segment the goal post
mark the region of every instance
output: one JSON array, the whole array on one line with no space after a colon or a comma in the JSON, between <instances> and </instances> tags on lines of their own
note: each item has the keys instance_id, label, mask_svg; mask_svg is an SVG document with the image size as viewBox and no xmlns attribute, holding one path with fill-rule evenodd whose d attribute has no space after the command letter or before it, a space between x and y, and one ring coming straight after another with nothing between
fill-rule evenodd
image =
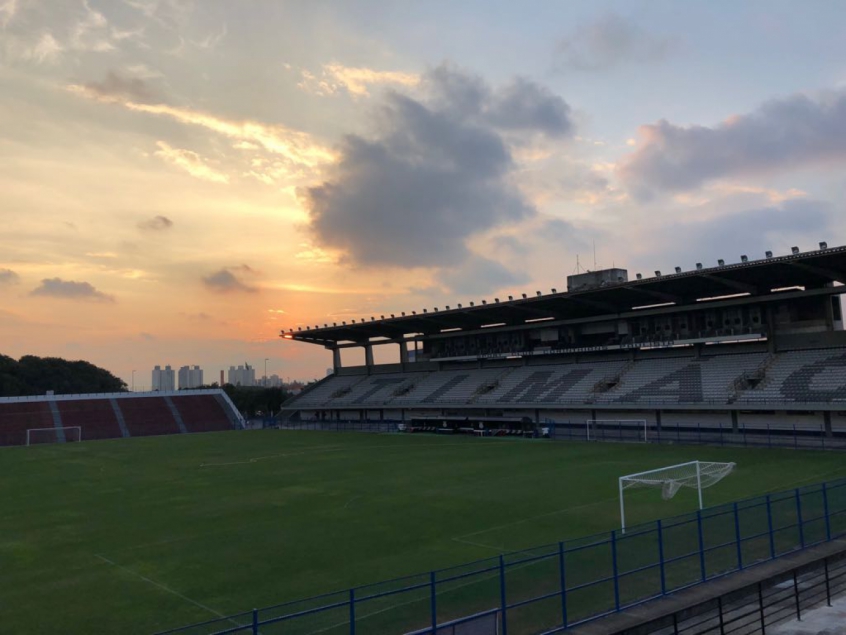
<instances>
[{"instance_id":1,"label":"goal post","mask_svg":"<svg viewBox=\"0 0 846 635\"><path fill-rule=\"evenodd\" d=\"M620 477L618 481L620 502L621 527L624 534L626 529L625 516L624 492L628 489L648 487L661 488L661 495L664 500L670 500L683 487L697 489L699 509L703 509L703 497L702 490L714 485L730 474L734 469L736 464L732 462L727 463L715 462L692 461L684 463L641 472Z\"/></svg>"},{"instance_id":2,"label":"goal post","mask_svg":"<svg viewBox=\"0 0 846 635\"><path fill-rule=\"evenodd\" d=\"M620 435L624 429L636 431L640 435L638 440L642 442L646 442L648 425L647 420L643 419L590 419L586 421L586 438L588 441L593 440L598 440L599 436L597 433L603 426L610 426L615 425L619 431Z\"/></svg>"},{"instance_id":3,"label":"goal post","mask_svg":"<svg viewBox=\"0 0 846 635\"><path fill-rule=\"evenodd\" d=\"M65 442L81 442L82 432L81 426L69 426L65 427L32 428L26 430L26 446L40 444L58 443Z\"/></svg>"}]
</instances>

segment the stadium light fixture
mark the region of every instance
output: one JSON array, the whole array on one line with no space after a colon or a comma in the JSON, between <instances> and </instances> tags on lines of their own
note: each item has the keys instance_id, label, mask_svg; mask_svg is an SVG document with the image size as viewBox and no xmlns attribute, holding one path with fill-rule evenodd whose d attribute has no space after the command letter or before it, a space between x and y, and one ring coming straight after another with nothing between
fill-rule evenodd
<instances>
[{"instance_id":1,"label":"stadium light fixture","mask_svg":"<svg viewBox=\"0 0 846 635\"><path fill-rule=\"evenodd\" d=\"M383 321L385 319L385 315L381 314L383 315L380 315L380 317Z\"/></svg>"},{"instance_id":2,"label":"stadium light fixture","mask_svg":"<svg viewBox=\"0 0 846 635\"><path fill-rule=\"evenodd\" d=\"M337 322L333 322L333 327L336 327L337 326Z\"/></svg>"},{"instance_id":3,"label":"stadium light fixture","mask_svg":"<svg viewBox=\"0 0 846 635\"><path fill-rule=\"evenodd\" d=\"M495 303L499 303L500 302L499 298L496 298L494 299Z\"/></svg>"},{"instance_id":4,"label":"stadium light fixture","mask_svg":"<svg viewBox=\"0 0 846 635\"><path fill-rule=\"evenodd\" d=\"M395 314L390 314L391 318L395 318Z\"/></svg>"},{"instance_id":5,"label":"stadium light fixture","mask_svg":"<svg viewBox=\"0 0 846 635\"><path fill-rule=\"evenodd\" d=\"M557 293L557 289L556 288L552 288L551 291L554 295L555 294Z\"/></svg>"},{"instance_id":6,"label":"stadium light fixture","mask_svg":"<svg viewBox=\"0 0 846 635\"><path fill-rule=\"evenodd\" d=\"M522 293L522 297L523 299L527 299L527 295L526 293Z\"/></svg>"},{"instance_id":7,"label":"stadium light fixture","mask_svg":"<svg viewBox=\"0 0 846 635\"><path fill-rule=\"evenodd\" d=\"M457 306L457 308L461 309L462 308L462 304L460 303L458 303Z\"/></svg>"},{"instance_id":8,"label":"stadium light fixture","mask_svg":"<svg viewBox=\"0 0 846 635\"><path fill-rule=\"evenodd\" d=\"M718 259L718 266L722 267L723 266L725 265L725 261L722 259Z\"/></svg>"},{"instance_id":9,"label":"stadium light fixture","mask_svg":"<svg viewBox=\"0 0 846 635\"><path fill-rule=\"evenodd\" d=\"M766 259L767 257L768 259L773 257L773 252L768 250L768 251L765 252Z\"/></svg>"},{"instance_id":10,"label":"stadium light fixture","mask_svg":"<svg viewBox=\"0 0 846 635\"><path fill-rule=\"evenodd\" d=\"M793 255L795 255L799 254L800 250L799 250L798 246L793 246L791 249Z\"/></svg>"},{"instance_id":11,"label":"stadium light fixture","mask_svg":"<svg viewBox=\"0 0 846 635\"><path fill-rule=\"evenodd\" d=\"M290 333L287 333L283 335L283 338L288 339L292 339L293 337L294 336Z\"/></svg>"},{"instance_id":12,"label":"stadium light fixture","mask_svg":"<svg viewBox=\"0 0 846 635\"><path fill-rule=\"evenodd\" d=\"M450 310L450 306L448 305L447 304L445 308L447 311Z\"/></svg>"},{"instance_id":13,"label":"stadium light fixture","mask_svg":"<svg viewBox=\"0 0 846 635\"><path fill-rule=\"evenodd\" d=\"M660 270L655 270L655 272L654 272L656 277L661 277L661 275L662 275Z\"/></svg>"},{"instance_id":14,"label":"stadium light fixture","mask_svg":"<svg viewBox=\"0 0 846 635\"><path fill-rule=\"evenodd\" d=\"M541 296L542 294L542 292L538 290L537 292L536 290L536 294L537 296Z\"/></svg>"},{"instance_id":15,"label":"stadium light fixture","mask_svg":"<svg viewBox=\"0 0 846 635\"><path fill-rule=\"evenodd\" d=\"M823 242L825 241L819 243L819 248L820 250L824 250L828 248L827 242Z\"/></svg>"},{"instance_id":16,"label":"stadium light fixture","mask_svg":"<svg viewBox=\"0 0 846 635\"><path fill-rule=\"evenodd\" d=\"M642 274L640 273L636 273L636 278L637 280L641 280L642 278Z\"/></svg>"},{"instance_id":17,"label":"stadium light fixture","mask_svg":"<svg viewBox=\"0 0 846 635\"><path fill-rule=\"evenodd\" d=\"M298 331L302 331L302 327L298 327Z\"/></svg>"},{"instance_id":18,"label":"stadium light fixture","mask_svg":"<svg viewBox=\"0 0 846 635\"><path fill-rule=\"evenodd\" d=\"M475 305L473 301L470 301L469 304L470 307L474 307Z\"/></svg>"},{"instance_id":19,"label":"stadium light fixture","mask_svg":"<svg viewBox=\"0 0 846 635\"><path fill-rule=\"evenodd\" d=\"M511 295L509 295L508 298L509 301L513 301L513 296Z\"/></svg>"},{"instance_id":20,"label":"stadium light fixture","mask_svg":"<svg viewBox=\"0 0 846 635\"><path fill-rule=\"evenodd\" d=\"M483 300L481 301L483 305L486 305L487 303L487 301L485 300Z\"/></svg>"},{"instance_id":21,"label":"stadium light fixture","mask_svg":"<svg viewBox=\"0 0 846 635\"><path fill-rule=\"evenodd\" d=\"M424 314L428 312L429 311L425 308L424 307L423 312Z\"/></svg>"},{"instance_id":22,"label":"stadium light fixture","mask_svg":"<svg viewBox=\"0 0 846 635\"><path fill-rule=\"evenodd\" d=\"M703 268L703 267L702 263L696 263L696 269L698 270L702 270Z\"/></svg>"},{"instance_id":23,"label":"stadium light fixture","mask_svg":"<svg viewBox=\"0 0 846 635\"><path fill-rule=\"evenodd\" d=\"M675 268L675 273L678 274L682 273L682 271L681 267L677 266Z\"/></svg>"},{"instance_id":24,"label":"stadium light fixture","mask_svg":"<svg viewBox=\"0 0 846 635\"><path fill-rule=\"evenodd\" d=\"M373 316L371 316L371 321L375 321L375 317Z\"/></svg>"},{"instance_id":25,"label":"stadium light fixture","mask_svg":"<svg viewBox=\"0 0 846 635\"><path fill-rule=\"evenodd\" d=\"M417 315L416 311L414 309L412 312L412 315Z\"/></svg>"},{"instance_id":26,"label":"stadium light fixture","mask_svg":"<svg viewBox=\"0 0 846 635\"><path fill-rule=\"evenodd\" d=\"M401 316L403 316L403 318L406 314L405 312L401 312Z\"/></svg>"},{"instance_id":27,"label":"stadium light fixture","mask_svg":"<svg viewBox=\"0 0 846 635\"><path fill-rule=\"evenodd\" d=\"M342 325L345 326L346 326L347 322L346 324L346 321L342 321Z\"/></svg>"},{"instance_id":28,"label":"stadium light fixture","mask_svg":"<svg viewBox=\"0 0 846 635\"><path fill-rule=\"evenodd\" d=\"M438 311L438 307L434 307L433 309L435 313L436 312Z\"/></svg>"},{"instance_id":29,"label":"stadium light fixture","mask_svg":"<svg viewBox=\"0 0 846 635\"><path fill-rule=\"evenodd\" d=\"M748 258L747 255L741 255L741 262L746 263L748 262Z\"/></svg>"}]
</instances>

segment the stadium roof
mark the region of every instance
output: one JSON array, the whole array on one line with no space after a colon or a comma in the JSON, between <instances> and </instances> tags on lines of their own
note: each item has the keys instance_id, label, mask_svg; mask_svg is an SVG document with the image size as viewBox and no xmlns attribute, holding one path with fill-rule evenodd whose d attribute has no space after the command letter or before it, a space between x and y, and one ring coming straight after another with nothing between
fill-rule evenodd
<instances>
[{"instance_id":1,"label":"stadium roof","mask_svg":"<svg viewBox=\"0 0 846 635\"><path fill-rule=\"evenodd\" d=\"M411 334L435 334L452 330L468 330L503 325L512 325L547 319L574 319L616 314L651 305L686 305L702 299L741 294L756 296L766 295L777 289L803 287L807 289L817 288L836 283L846 284L846 247L842 246L727 265L610 284L597 288L564 293L560 292L482 303L470 306L417 311L407 315L392 316L281 331L282 338L330 346L342 342L366 342L371 338L399 339Z\"/></svg>"}]
</instances>

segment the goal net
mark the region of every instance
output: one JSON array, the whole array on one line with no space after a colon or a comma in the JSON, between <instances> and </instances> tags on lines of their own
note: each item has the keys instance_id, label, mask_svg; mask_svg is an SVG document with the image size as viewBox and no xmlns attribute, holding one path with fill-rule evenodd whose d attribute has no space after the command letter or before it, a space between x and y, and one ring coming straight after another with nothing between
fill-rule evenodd
<instances>
[{"instance_id":1,"label":"goal net","mask_svg":"<svg viewBox=\"0 0 846 635\"><path fill-rule=\"evenodd\" d=\"M69 427L55 427L27 429L27 440L26 445L72 442L81 442L81 426L71 426Z\"/></svg>"},{"instance_id":2,"label":"goal net","mask_svg":"<svg viewBox=\"0 0 846 635\"><path fill-rule=\"evenodd\" d=\"M591 419L586 421L586 439L595 441L604 439L613 440L633 440L643 442L647 441L647 420L621 419Z\"/></svg>"},{"instance_id":3,"label":"goal net","mask_svg":"<svg viewBox=\"0 0 846 635\"><path fill-rule=\"evenodd\" d=\"M736 464L732 462L727 463L715 462L692 461L685 463L628 475L619 478L619 484L621 519L621 526L625 532L625 517L624 494L626 490L637 488L656 488L661 490L663 500L670 500L683 487L696 489L698 494L699 509L703 509L703 501L702 490L714 485L730 474L734 469Z\"/></svg>"}]
</instances>

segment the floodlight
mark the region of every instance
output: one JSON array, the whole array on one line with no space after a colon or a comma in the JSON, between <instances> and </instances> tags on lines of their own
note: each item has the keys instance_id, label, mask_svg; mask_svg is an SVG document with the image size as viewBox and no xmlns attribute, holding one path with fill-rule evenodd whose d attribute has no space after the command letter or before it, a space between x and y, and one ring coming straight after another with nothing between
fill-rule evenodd
<instances>
[{"instance_id":1,"label":"floodlight","mask_svg":"<svg viewBox=\"0 0 846 635\"><path fill-rule=\"evenodd\" d=\"M661 271L659 270L657 270L654 272L656 277L660 277L661 275Z\"/></svg>"},{"instance_id":2,"label":"floodlight","mask_svg":"<svg viewBox=\"0 0 846 635\"><path fill-rule=\"evenodd\" d=\"M541 296L542 294L542 292L540 291L536 291L536 295L538 296Z\"/></svg>"},{"instance_id":3,"label":"floodlight","mask_svg":"<svg viewBox=\"0 0 846 635\"><path fill-rule=\"evenodd\" d=\"M435 312L439 311L438 310L438 307L434 307L433 310Z\"/></svg>"},{"instance_id":4,"label":"floodlight","mask_svg":"<svg viewBox=\"0 0 846 635\"><path fill-rule=\"evenodd\" d=\"M298 327L298 331L302 331L302 327Z\"/></svg>"},{"instance_id":5,"label":"floodlight","mask_svg":"<svg viewBox=\"0 0 846 635\"><path fill-rule=\"evenodd\" d=\"M401 314L403 317L407 314L405 312L401 312Z\"/></svg>"},{"instance_id":6,"label":"floodlight","mask_svg":"<svg viewBox=\"0 0 846 635\"><path fill-rule=\"evenodd\" d=\"M680 274L682 271L681 267L677 266L675 268L675 272L676 274Z\"/></svg>"},{"instance_id":7,"label":"floodlight","mask_svg":"<svg viewBox=\"0 0 846 635\"><path fill-rule=\"evenodd\" d=\"M425 308L424 307L423 312L424 314L428 312L429 311Z\"/></svg>"},{"instance_id":8,"label":"floodlight","mask_svg":"<svg viewBox=\"0 0 846 635\"><path fill-rule=\"evenodd\" d=\"M555 294L557 293L557 289L556 288L552 288L551 291L554 295Z\"/></svg>"},{"instance_id":9,"label":"floodlight","mask_svg":"<svg viewBox=\"0 0 846 635\"><path fill-rule=\"evenodd\" d=\"M527 297L526 293L522 293L522 298L524 299L528 298Z\"/></svg>"},{"instance_id":10,"label":"floodlight","mask_svg":"<svg viewBox=\"0 0 846 635\"><path fill-rule=\"evenodd\" d=\"M773 257L773 252L768 250L768 251L765 252L766 259L767 257L768 259Z\"/></svg>"},{"instance_id":11,"label":"floodlight","mask_svg":"<svg viewBox=\"0 0 846 635\"><path fill-rule=\"evenodd\" d=\"M342 325L346 326L347 322L346 324L346 321L342 321Z\"/></svg>"},{"instance_id":12,"label":"floodlight","mask_svg":"<svg viewBox=\"0 0 846 635\"><path fill-rule=\"evenodd\" d=\"M333 322L333 327L336 327L337 326L337 322Z\"/></svg>"},{"instance_id":13,"label":"floodlight","mask_svg":"<svg viewBox=\"0 0 846 635\"><path fill-rule=\"evenodd\" d=\"M476 304L472 301L470 301L469 304L470 307L474 307L475 305Z\"/></svg>"},{"instance_id":14,"label":"floodlight","mask_svg":"<svg viewBox=\"0 0 846 635\"><path fill-rule=\"evenodd\" d=\"M457 308L461 309L462 308L462 304L460 303L458 303L457 306Z\"/></svg>"},{"instance_id":15,"label":"floodlight","mask_svg":"<svg viewBox=\"0 0 846 635\"><path fill-rule=\"evenodd\" d=\"M702 270L703 268L703 267L702 263L696 263L696 269L698 270Z\"/></svg>"},{"instance_id":16,"label":"floodlight","mask_svg":"<svg viewBox=\"0 0 846 635\"><path fill-rule=\"evenodd\" d=\"M636 279L639 280L643 279L642 278L642 274L641 273L637 273L636 275Z\"/></svg>"},{"instance_id":17,"label":"floodlight","mask_svg":"<svg viewBox=\"0 0 846 635\"><path fill-rule=\"evenodd\" d=\"M450 310L450 306L448 305L446 305L445 310L448 310L446 311Z\"/></svg>"},{"instance_id":18,"label":"floodlight","mask_svg":"<svg viewBox=\"0 0 846 635\"><path fill-rule=\"evenodd\" d=\"M825 241L821 242L820 241L819 246L820 250L824 250L828 248L827 242L823 242Z\"/></svg>"},{"instance_id":19,"label":"floodlight","mask_svg":"<svg viewBox=\"0 0 846 635\"><path fill-rule=\"evenodd\" d=\"M747 255L741 255L741 262L746 263L748 262L748 258Z\"/></svg>"},{"instance_id":20,"label":"floodlight","mask_svg":"<svg viewBox=\"0 0 846 635\"><path fill-rule=\"evenodd\" d=\"M390 314L391 318L395 318L395 314Z\"/></svg>"},{"instance_id":21,"label":"floodlight","mask_svg":"<svg viewBox=\"0 0 846 635\"><path fill-rule=\"evenodd\" d=\"M725 265L725 261L722 259L718 259L718 266L722 267L723 266Z\"/></svg>"},{"instance_id":22,"label":"floodlight","mask_svg":"<svg viewBox=\"0 0 846 635\"><path fill-rule=\"evenodd\" d=\"M512 301L513 300L513 296L511 295L509 295L508 298L509 301Z\"/></svg>"},{"instance_id":23,"label":"floodlight","mask_svg":"<svg viewBox=\"0 0 846 635\"><path fill-rule=\"evenodd\" d=\"M495 298L495 303L499 303L500 302L499 298Z\"/></svg>"},{"instance_id":24,"label":"floodlight","mask_svg":"<svg viewBox=\"0 0 846 635\"><path fill-rule=\"evenodd\" d=\"M483 300L481 301L483 305L486 305L487 303L487 301L485 300Z\"/></svg>"},{"instance_id":25,"label":"floodlight","mask_svg":"<svg viewBox=\"0 0 846 635\"><path fill-rule=\"evenodd\" d=\"M800 251L798 247L797 246L793 246L791 249L793 255L799 254Z\"/></svg>"},{"instance_id":26,"label":"floodlight","mask_svg":"<svg viewBox=\"0 0 846 635\"><path fill-rule=\"evenodd\" d=\"M416 311L413 310L412 313L412 315L416 315Z\"/></svg>"},{"instance_id":27,"label":"floodlight","mask_svg":"<svg viewBox=\"0 0 846 635\"><path fill-rule=\"evenodd\" d=\"M386 316L382 315L380 316L383 321L385 318L385 317Z\"/></svg>"}]
</instances>

